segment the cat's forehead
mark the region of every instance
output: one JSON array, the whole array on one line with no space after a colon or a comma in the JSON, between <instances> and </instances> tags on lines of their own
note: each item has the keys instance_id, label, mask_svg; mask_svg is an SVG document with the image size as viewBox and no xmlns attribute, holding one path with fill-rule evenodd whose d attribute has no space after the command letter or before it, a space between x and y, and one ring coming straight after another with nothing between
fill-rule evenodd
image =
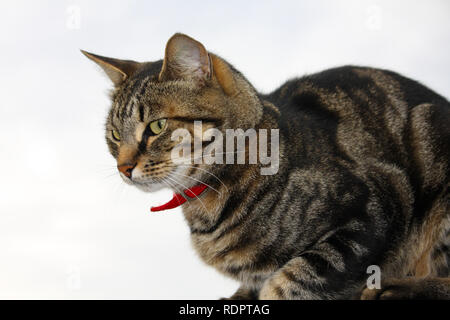
<instances>
[{"instance_id":1,"label":"cat's forehead","mask_svg":"<svg viewBox=\"0 0 450 320\"><path fill-rule=\"evenodd\" d=\"M178 80L174 81L159 82L151 76L149 76L135 81L130 81L127 86L125 86L116 93L113 99L113 103L118 106L121 106L125 104L142 104L147 107L154 107L157 109L160 105L168 103L169 101L193 98L197 93L197 89L191 82Z\"/></svg>"},{"instance_id":2,"label":"cat's forehead","mask_svg":"<svg viewBox=\"0 0 450 320\"><path fill-rule=\"evenodd\" d=\"M140 122L155 120L161 117L167 117L171 110L175 110L169 106L179 105L181 102L186 103L190 100L195 100L196 94L198 90L191 82L179 80L159 82L154 73L132 78L117 89L113 96L112 106L110 115L113 123L127 124L130 125Z\"/></svg>"}]
</instances>

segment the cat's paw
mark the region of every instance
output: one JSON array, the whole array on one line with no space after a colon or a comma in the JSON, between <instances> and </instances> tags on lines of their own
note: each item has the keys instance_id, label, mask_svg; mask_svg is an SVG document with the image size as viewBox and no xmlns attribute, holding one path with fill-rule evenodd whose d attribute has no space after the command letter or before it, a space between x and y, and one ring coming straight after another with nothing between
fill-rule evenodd
<instances>
[{"instance_id":1,"label":"cat's paw","mask_svg":"<svg viewBox=\"0 0 450 320\"><path fill-rule=\"evenodd\" d=\"M382 282L380 289L370 289L368 288L364 289L361 295L361 300L406 300L413 299L417 298L417 288L418 282L414 279L389 279Z\"/></svg>"}]
</instances>

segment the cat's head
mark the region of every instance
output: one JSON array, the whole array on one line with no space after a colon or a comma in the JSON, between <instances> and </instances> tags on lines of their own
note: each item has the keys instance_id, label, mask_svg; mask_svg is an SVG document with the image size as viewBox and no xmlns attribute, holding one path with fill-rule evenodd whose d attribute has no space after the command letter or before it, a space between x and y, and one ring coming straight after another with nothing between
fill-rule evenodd
<instances>
[{"instance_id":1,"label":"cat's head","mask_svg":"<svg viewBox=\"0 0 450 320\"><path fill-rule=\"evenodd\" d=\"M83 51L85 55L99 65L113 82L112 103L106 122L106 140L111 153L117 161L117 166L121 176L126 183L134 185L145 191L153 191L169 186L175 191L195 185L197 181L201 181L208 168L202 168L205 164L193 166L178 164L172 158L172 150L180 141L171 141L172 133L177 129L186 128L194 138L194 121L202 120L202 131L212 127L223 131L228 128L240 128L245 129L255 127L262 115L262 107L255 91L246 79L229 64L217 56L207 51L201 43L183 34L176 34L167 41L164 59L159 61L142 63L99 56Z\"/></svg>"}]
</instances>

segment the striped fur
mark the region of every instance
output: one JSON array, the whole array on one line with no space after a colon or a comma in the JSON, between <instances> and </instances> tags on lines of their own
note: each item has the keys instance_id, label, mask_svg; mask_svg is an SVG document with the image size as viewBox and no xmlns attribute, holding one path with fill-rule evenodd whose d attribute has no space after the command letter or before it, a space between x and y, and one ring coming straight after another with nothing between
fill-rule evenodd
<instances>
[{"instance_id":1,"label":"striped fur","mask_svg":"<svg viewBox=\"0 0 450 320\"><path fill-rule=\"evenodd\" d=\"M123 81L116 81L106 128L106 139L112 155L120 161L137 161L138 180L129 182L145 190L153 190L166 186L177 192L202 181L212 188L183 206L183 212L191 231L192 244L202 260L224 274L241 282L242 286L231 299L344 299L359 296L368 276L366 270L369 265L380 265L384 287L380 290L364 291L362 297L366 299L413 298L446 298L450 296L449 272L450 210L449 205L450 105L447 100L418 83L390 71L352 66L337 68L289 81L268 95L258 93L242 74L218 56L207 52L199 42L178 33L169 41L164 61L145 63L125 62L85 53L91 58L110 65L113 72L125 64ZM280 168L275 176L261 176L258 165L195 165L188 167L177 166L170 160L170 152L174 145L169 134L181 126L192 131L193 120L201 120L223 131L227 128L280 129ZM142 133L148 122L162 118L168 118L168 128L157 137L145 137ZM123 137L119 144L110 137L112 128L118 129Z\"/></svg>"}]
</instances>

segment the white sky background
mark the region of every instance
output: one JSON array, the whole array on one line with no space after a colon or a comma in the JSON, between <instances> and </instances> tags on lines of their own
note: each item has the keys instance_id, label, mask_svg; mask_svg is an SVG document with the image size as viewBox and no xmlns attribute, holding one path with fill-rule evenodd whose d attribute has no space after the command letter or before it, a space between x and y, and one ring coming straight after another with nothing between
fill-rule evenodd
<instances>
[{"instance_id":1,"label":"white sky background","mask_svg":"<svg viewBox=\"0 0 450 320\"><path fill-rule=\"evenodd\" d=\"M190 245L188 228L179 209L150 215L149 206L164 203L172 197L169 191L146 194L125 185L116 173L115 162L108 153L103 134L103 124L109 104L107 94L110 83L89 60L79 53L80 48L103 55L140 61L161 59L166 40L175 32L184 32L202 42L207 49L222 56L241 70L258 89L268 93L290 77L345 64L358 64L392 69L422 82L446 97L450 98L450 1L348 1L152 1L0 1L0 169L0 298L76 299L80 298L211 299L231 295L237 286L236 282L225 278L199 260Z\"/></svg>"}]
</instances>

